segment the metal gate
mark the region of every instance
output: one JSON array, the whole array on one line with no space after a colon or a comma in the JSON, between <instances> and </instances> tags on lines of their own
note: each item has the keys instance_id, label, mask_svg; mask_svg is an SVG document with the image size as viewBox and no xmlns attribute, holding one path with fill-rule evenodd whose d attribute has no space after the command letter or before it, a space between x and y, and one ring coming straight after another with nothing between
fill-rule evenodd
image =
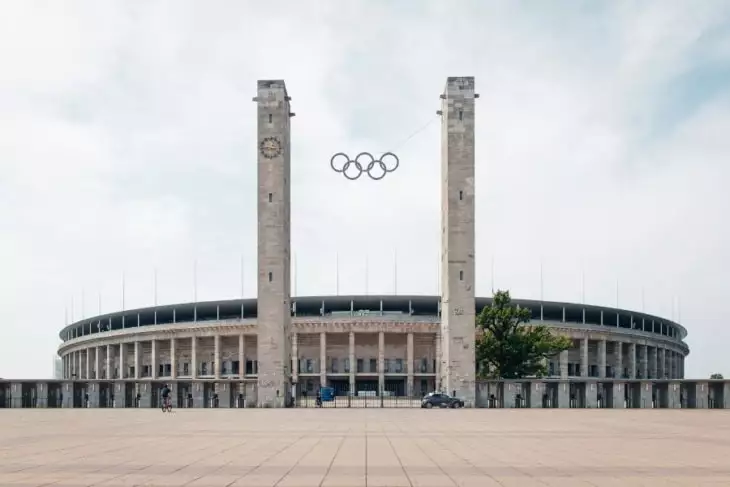
<instances>
[{"instance_id":1,"label":"metal gate","mask_svg":"<svg viewBox=\"0 0 730 487\"><path fill-rule=\"evenodd\" d=\"M309 385L301 383L296 384L295 407L306 408L321 408L325 409L338 408L420 408L422 398L406 395L405 380L385 380L384 388L380 389L378 380L366 380L356 380L354 390L350 392L349 381L346 387L339 383L334 383L324 387L317 387L313 388Z\"/></svg>"}]
</instances>

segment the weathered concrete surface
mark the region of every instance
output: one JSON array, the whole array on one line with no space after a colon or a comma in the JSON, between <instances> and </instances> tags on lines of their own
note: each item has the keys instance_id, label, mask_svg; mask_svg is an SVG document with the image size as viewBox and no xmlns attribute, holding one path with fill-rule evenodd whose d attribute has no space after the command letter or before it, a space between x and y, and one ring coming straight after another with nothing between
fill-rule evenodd
<instances>
[{"instance_id":1,"label":"weathered concrete surface","mask_svg":"<svg viewBox=\"0 0 730 487\"><path fill-rule=\"evenodd\" d=\"M289 369L291 362L291 330L290 268L291 234L290 211L291 207L290 190L290 112L289 97L283 80L258 80L257 102L258 206L258 287L257 314L258 404L263 407L285 407L290 390Z\"/></svg>"},{"instance_id":2,"label":"weathered concrete surface","mask_svg":"<svg viewBox=\"0 0 730 487\"><path fill-rule=\"evenodd\" d=\"M0 486L62 485L67 486L119 486L123 485L170 486L410 486L533 486L730 485L730 412L689 410L411 410L187 410L164 414L157 410L17 410L4 410L0 416Z\"/></svg>"},{"instance_id":3,"label":"weathered concrete surface","mask_svg":"<svg viewBox=\"0 0 730 487\"><path fill-rule=\"evenodd\" d=\"M475 273L475 77L449 77L442 98L442 152L441 229L442 233L441 254L442 305L441 326L441 390L462 397L468 405L473 405L475 400Z\"/></svg>"}]
</instances>

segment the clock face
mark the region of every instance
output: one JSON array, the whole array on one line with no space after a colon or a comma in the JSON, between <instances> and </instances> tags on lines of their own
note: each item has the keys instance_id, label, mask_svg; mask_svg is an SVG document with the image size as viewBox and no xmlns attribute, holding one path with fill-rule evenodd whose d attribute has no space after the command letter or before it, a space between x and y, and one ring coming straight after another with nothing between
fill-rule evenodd
<instances>
[{"instance_id":1,"label":"clock face","mask_svg":"<svg viewBox=\"0 0 730 487\"><path fill-rule=\"evenodd\" d=\"M280 155L282 150L281 143L277 137L266 137L261 141L260 146L260 152L265 158L271 159Z\"/></svg>"}]
</instances>

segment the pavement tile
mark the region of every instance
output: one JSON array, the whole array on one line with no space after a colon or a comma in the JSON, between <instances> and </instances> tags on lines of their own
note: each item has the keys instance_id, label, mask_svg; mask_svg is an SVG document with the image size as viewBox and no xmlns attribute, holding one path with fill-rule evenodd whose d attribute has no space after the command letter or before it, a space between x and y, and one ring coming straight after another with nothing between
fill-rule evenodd
<instances>
[{"instance_id":1,"label":"pavement tile","mask_svg":"<svg viewBox=\"0 0 730 487\"><path fill-rule=\"evenodd\" d=\"M59 487L96 486L179 486L202 487L225 486L327 487L422 486L515 486L605 487L622 486L730 486L730 411L696 410L507 410L334 409L310 410L185 410L163 415L159 410L18 410L3 410L0 416L0 486L24 487L50 485Z\"/></svg>"}]
</instances>

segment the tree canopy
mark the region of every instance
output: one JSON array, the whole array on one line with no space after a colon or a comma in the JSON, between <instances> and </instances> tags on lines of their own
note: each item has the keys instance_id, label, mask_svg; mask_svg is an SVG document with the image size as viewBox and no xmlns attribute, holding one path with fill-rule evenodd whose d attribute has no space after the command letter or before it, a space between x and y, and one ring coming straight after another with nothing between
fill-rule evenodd
<instances>
[{"instance_id":1,"label":"tree canopy","mask_svg":"<svg viewBox=\"0 0 730 487\"><path fill-rule=\"evenodd\" d=\"M531 317L531 310L513 305L508 291L497 291L490 306L485 307L477 316L476 327L483 332L476 335L476 361L480 376L484 377L512 379L533 376L541 377L547 374L546 359L572 347L572 340L566 337L553 335L547 326L529 324Z\"/></svg>"},{"instance_id":2,"label":"tree canopy","mask_svg":"<svg viewBox=\"0 0 730 487\"><path fill-rule=\"evenodd\" d=\"M719 373L713 373L712 375L711 373L710 379L724 379L723 375Z\"/></svg>"}]
</instances>

